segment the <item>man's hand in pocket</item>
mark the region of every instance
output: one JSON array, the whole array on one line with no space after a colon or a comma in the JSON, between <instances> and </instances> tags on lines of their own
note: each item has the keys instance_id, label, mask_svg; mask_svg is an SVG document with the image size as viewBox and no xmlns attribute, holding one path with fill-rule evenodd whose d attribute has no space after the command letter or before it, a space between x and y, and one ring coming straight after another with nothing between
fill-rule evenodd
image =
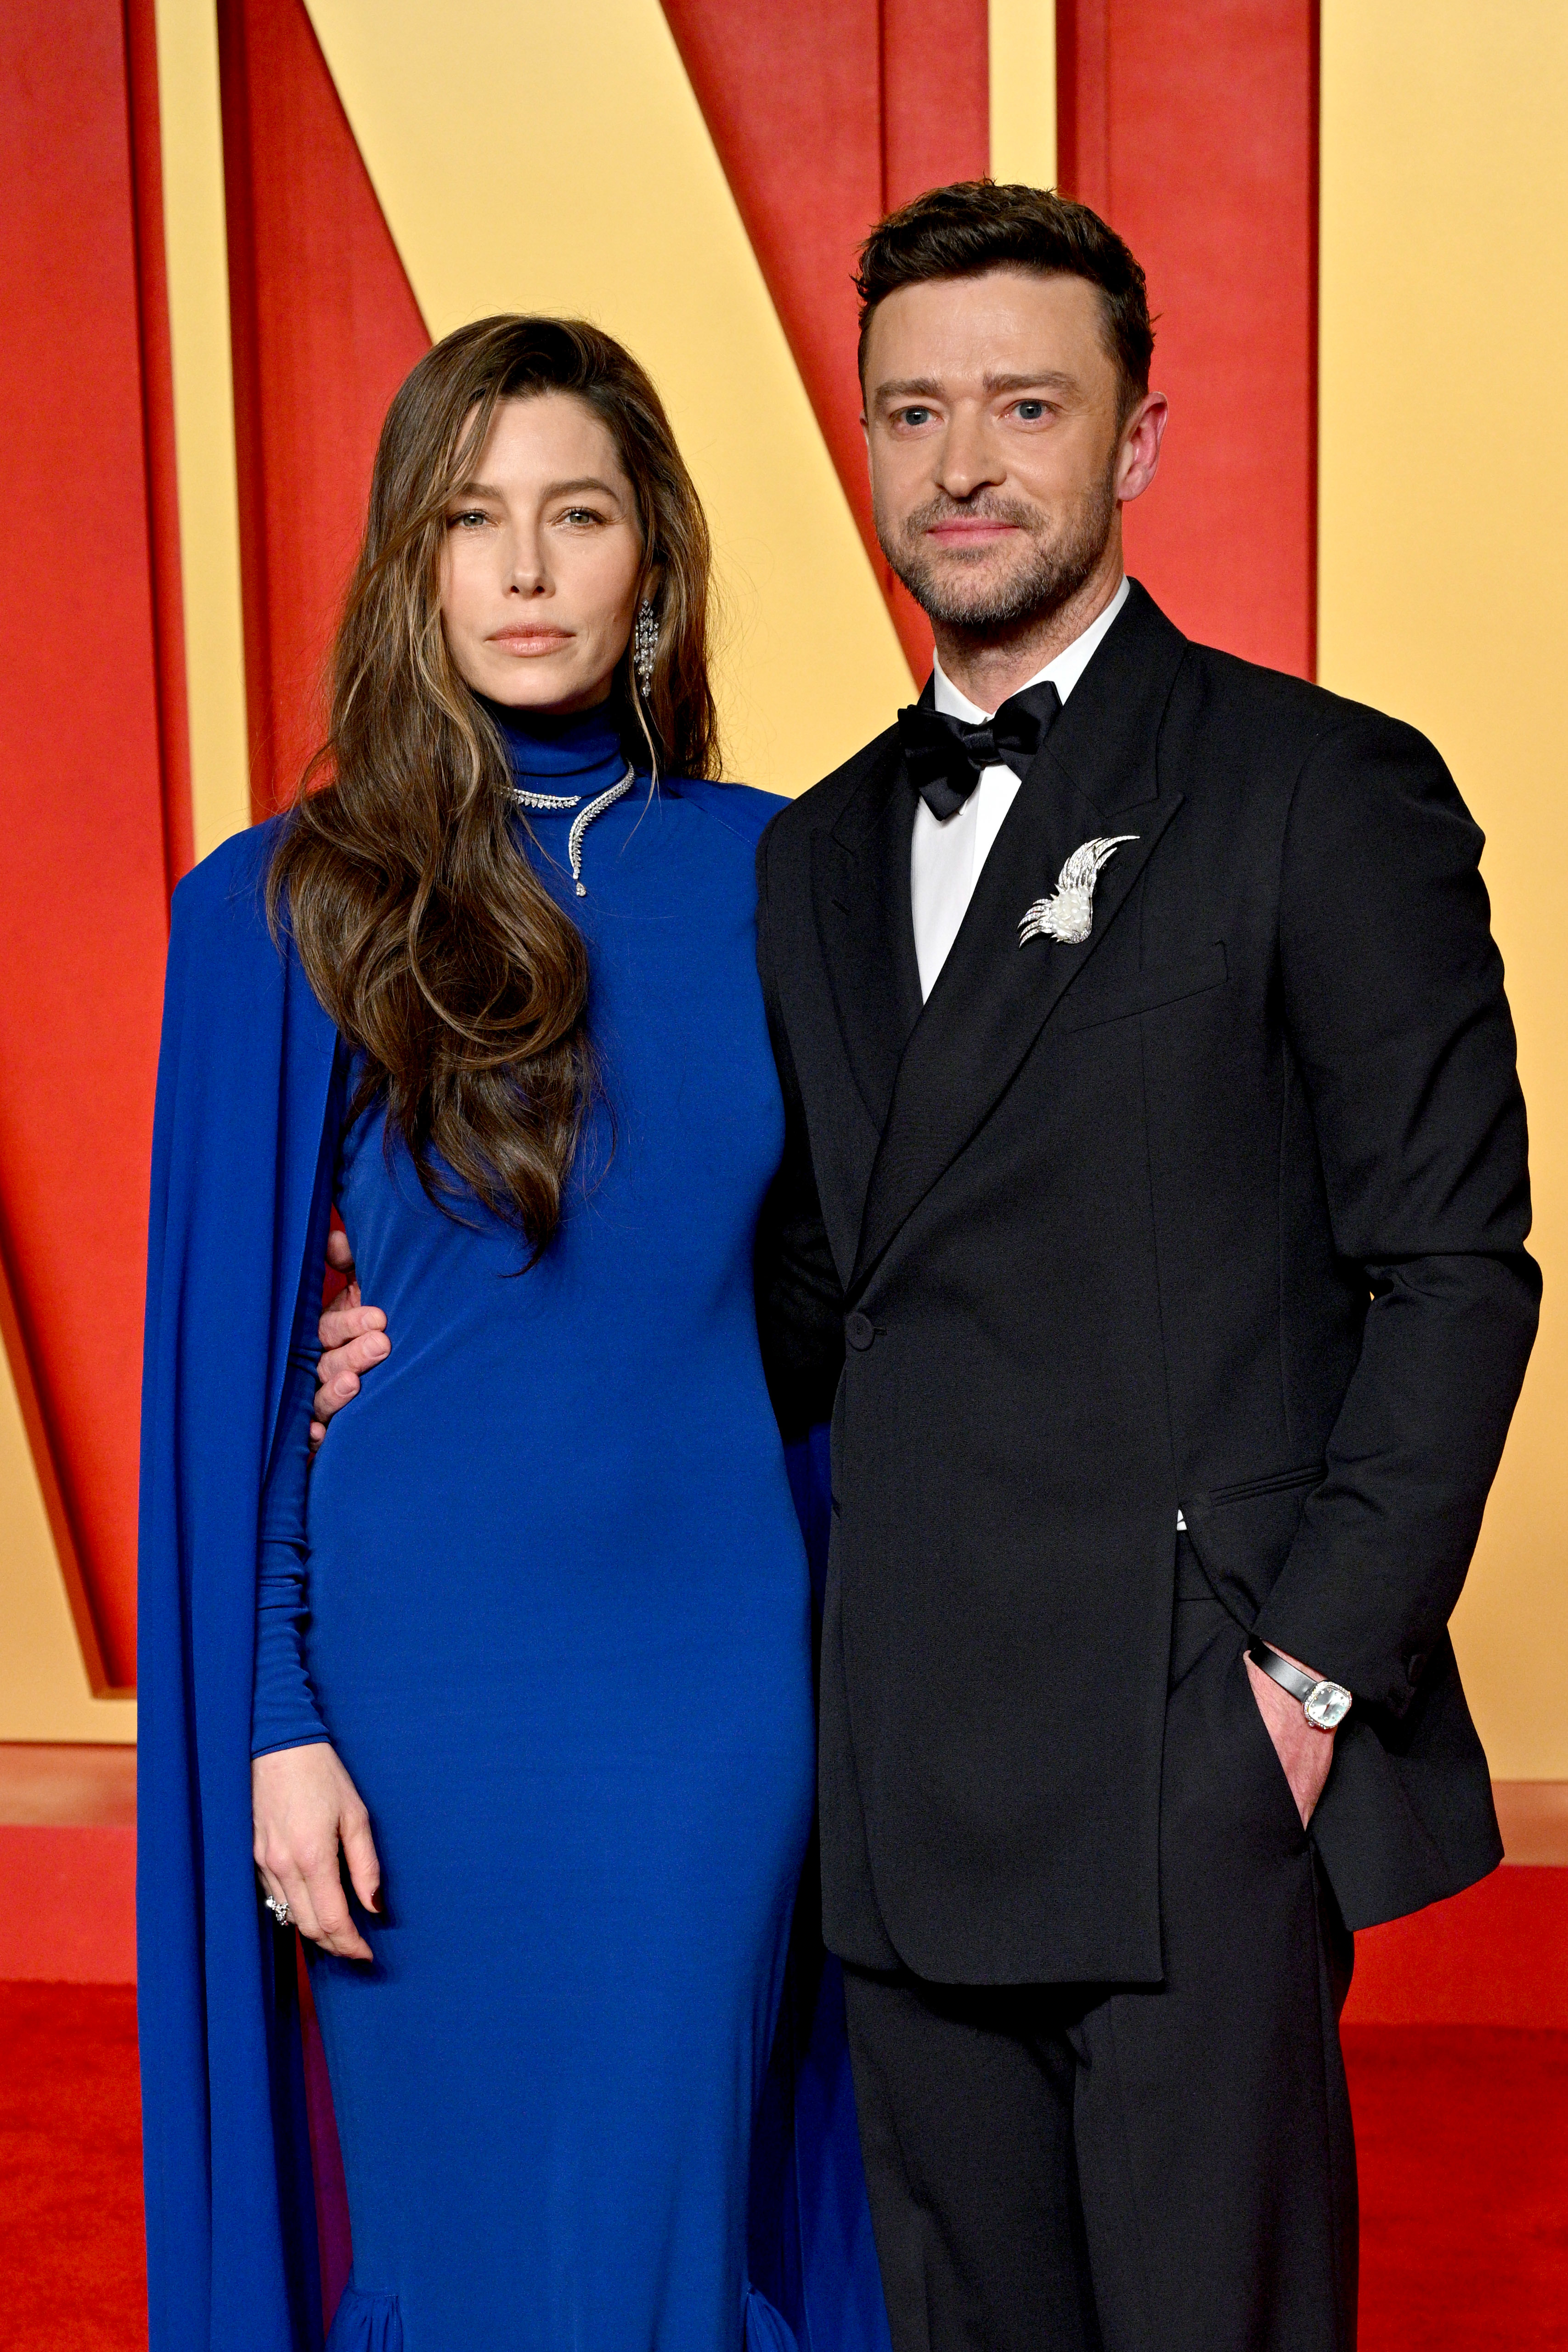
<instances>
[{"instance_id":1,"label":"man's hand in pocket","mask_svg":"<svg viewBox=\"0 0 1568 2352\"><path fill-rule=\"evenodd\" d=\"M1297 1805L1304 1827L1309 1823L1321 1793L1333 1759L1335 1733L1318 1729L1308 1722L1300 1702L1247 1657L1245 1661L1253 1693Z\"/></svg>"}]
</instances>

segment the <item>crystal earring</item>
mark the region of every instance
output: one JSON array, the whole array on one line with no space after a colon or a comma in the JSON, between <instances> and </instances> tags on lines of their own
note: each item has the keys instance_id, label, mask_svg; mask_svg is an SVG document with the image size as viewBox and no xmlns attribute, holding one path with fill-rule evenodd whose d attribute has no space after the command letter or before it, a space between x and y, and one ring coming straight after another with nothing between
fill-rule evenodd
<instances>
[{"instance_id":1,"label":"crystal earring","mask_svg":"<svg viewBox=\"0 0 1568 2352\"><path fill-rule=\"evenodd\" d=\"M645 595L637 612L632 640L632 660L638 686L645 699L649 692L659 635L659 629L651 599Z\"/></svg>"}]
</instances>

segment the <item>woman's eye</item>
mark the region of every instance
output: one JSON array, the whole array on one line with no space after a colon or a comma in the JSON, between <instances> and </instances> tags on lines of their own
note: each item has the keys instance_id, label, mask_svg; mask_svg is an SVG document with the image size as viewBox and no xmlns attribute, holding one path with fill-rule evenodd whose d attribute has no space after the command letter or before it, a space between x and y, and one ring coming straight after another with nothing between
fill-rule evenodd
<instances>
[{"instance_id":1,"label":"woman's eye","mask_svg":"<svg viewBox=\"0 0 1568 2352\"><path fill-rule=\"evenodd\" d=\"M584 508L574 508L563 511L559 520L566 523L596 525L603 522L606 519L597 510Z\"/></svg>"},{"instance_id":2,"label":"woman's eye","mask_svg":"<svg viewBox=\"0 0 1568 2352\"><path fill-rule=\"evenodd\" d=\"M449 529L468 529L489 523L489 518L483 510L469 509L448 516L447 524Z\"/></svg>"}]
</instances>

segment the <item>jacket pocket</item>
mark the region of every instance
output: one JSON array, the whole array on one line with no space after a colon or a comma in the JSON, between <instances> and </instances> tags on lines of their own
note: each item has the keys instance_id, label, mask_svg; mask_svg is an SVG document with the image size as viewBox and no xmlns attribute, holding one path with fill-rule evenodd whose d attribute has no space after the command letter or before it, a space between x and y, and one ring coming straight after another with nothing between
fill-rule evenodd
<instances>
[{"instance_id":1,"label":"jacket pocket","mask_svg":"<svg viewBox=\"0 0 1568 2352\"><path fill-rule=\"evenodd\" d=\"M1140 974L1134 985L1120 987L1103 999L1087 993L1080 1001L1071 989L1062 1000L1053 1024L1063 1030L1085 1029L1155 1010L1224 984L1229 976L1224 942L1217 942L1180 960L1163 962Z\"/></svg>"},{"instance_id":2,"label":"jacket pocket","mask_svg":"<svg viewBox=\"0 0 1568 2352\"><path fill-rule=\"evenodd\" d=\"M1242 1627L1250 1627L1255 1622L1295 1539L1308 1496L1325 1475L1321 1462L1264 1475L1180 1499L1192 1546L1218 1601Z\"/></svg>"},{"instance_id":3,"label":"jacket pocket","mask_svg":"<svg viewBox=\"0 0 1568 2352\"><path fill-rule=\"evenodd\" d=\"M1268 1474L1227 1485L1194 1497L1193 1502L1184 1507L1199 1514L1257 1496L1286 1492L1321 1483L1326 1475L1326 1465L1318 1463Z\"/></svg>"}]
</instances>

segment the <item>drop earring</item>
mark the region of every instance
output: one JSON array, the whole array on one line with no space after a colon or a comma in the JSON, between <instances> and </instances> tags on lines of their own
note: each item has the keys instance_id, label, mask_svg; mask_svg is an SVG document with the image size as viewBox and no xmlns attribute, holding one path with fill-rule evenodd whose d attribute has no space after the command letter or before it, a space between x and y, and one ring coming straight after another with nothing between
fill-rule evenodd
<instances>
[{"instance_id":1,"label":"drop earring","mask_svg":"<svg viewBox=\"0 0 1568 2352\"><path fill-rule=\"evenodd\" d=\"M651 599L645 595L637 612L632 639L632 661L639 689L646 700L650 688L659 635L659 631Z\"/></svg>"}]
</instances>

